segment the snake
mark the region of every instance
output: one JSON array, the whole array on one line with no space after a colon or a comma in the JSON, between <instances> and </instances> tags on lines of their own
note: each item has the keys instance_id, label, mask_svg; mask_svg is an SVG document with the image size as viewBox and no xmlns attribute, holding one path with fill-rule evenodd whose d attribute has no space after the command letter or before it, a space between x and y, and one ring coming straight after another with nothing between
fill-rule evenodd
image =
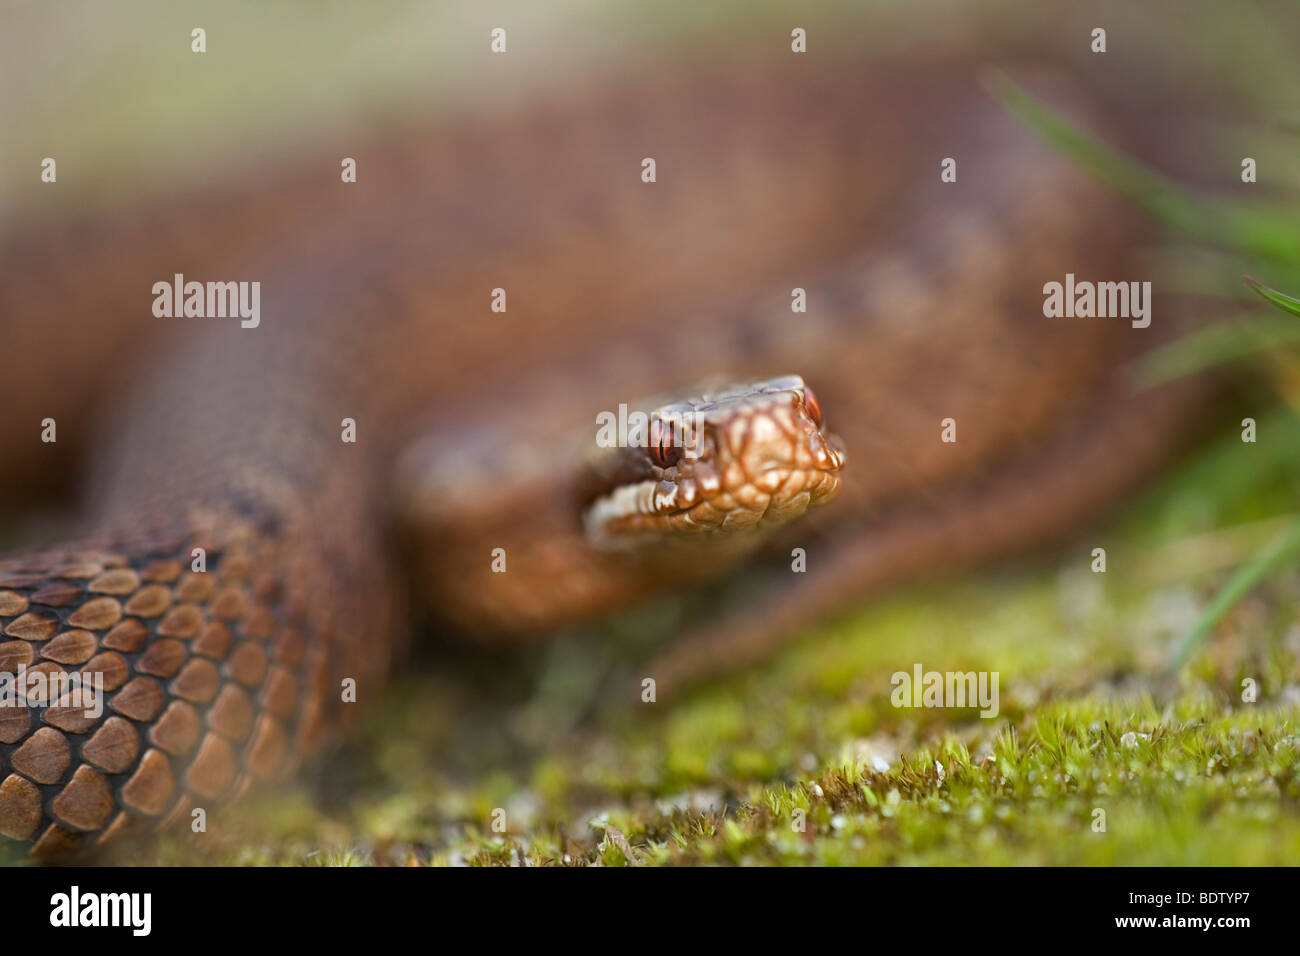
<instances>
[{"instance_id":1,"label":"snake","mask_svg":"<svg viewBox=\"0 0 1300 956\"><path fill-rule=\"evenodd\" d=\"M353 133L361 176L347 184L317 143L243 179L216 180L115 213L63 219L36 204L4 250L0 313L6 354L0 464L9 501L36 495L41 482L78 489L77 517L67 531L0 557L0 674L40 678L0 711L0 835L43 860L65 858L169 827L289 775L342 732L408 650L417 609L432 615L438 630L511 650L570 622L598 619L668 590L700 587L777 556L786 570L744 606L688 627L644 666L667 697L700 676L759 659L807 624L895 583L1070 539L1153 474L1203 425L1214 391L1199 379L1141 391L1131 365L1174 327L1172 307L1157 296L1151 330L1114 320L1045 318L1041 286L1066 274L1128 280L1155 227L1037 140L982 91L973 57L819 59L774 55L744 64L693 62L479 113ZM259 280L262 321L151 315L149 289L179 274L199 280ZM598 422L622 408L643 413L647 428L621 445L597 442ZM54 696L54 676L86 675L87 697ZM807 554L805 574L787 569L794 548ZM957 158L956 182L940 176L945 157Z\"/></svg>"}]
</instances>

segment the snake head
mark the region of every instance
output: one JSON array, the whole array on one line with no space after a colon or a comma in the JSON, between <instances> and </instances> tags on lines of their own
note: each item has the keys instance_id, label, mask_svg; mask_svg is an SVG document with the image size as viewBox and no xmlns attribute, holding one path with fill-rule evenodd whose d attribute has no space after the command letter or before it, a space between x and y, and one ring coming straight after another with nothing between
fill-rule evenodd
<instances>
[{"instance_id":1,"label":"snake head","mask_svg":"<svg viewBox=\"0 0 1300 956\"><path fill-rule=\"evenodd\" d=\"M839 491L845 455L837 440L823 431L821 405L800 376L792 375L734 385L653 409L645 442L620 448L601 465L597 492L584 511L584 526L590 544L605 551L635 551L680 542L700 542L701 538L752 538L802 515L808 508L826 503Z\"/></svg>"}]
</instances>

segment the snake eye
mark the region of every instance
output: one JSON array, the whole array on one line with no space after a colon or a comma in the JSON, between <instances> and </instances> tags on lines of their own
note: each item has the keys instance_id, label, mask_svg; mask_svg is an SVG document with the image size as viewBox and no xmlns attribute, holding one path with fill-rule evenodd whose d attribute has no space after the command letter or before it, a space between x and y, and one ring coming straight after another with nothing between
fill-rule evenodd
<instances>
[{"instance_id":1,"label":"snake eye","mask_svg":"<svg viewBox=\"0 0 1300 956\"><path fill-rule=\"evenodd\" d=\"M672 426L656 418L651 426L649 448L650 455L655 464L662 468L667 468L677 463L682 457L682 449L675 444Z\"/></svg>"},{"instance_id":2,"label":"snake eye","mask_svg":"<svg viewBox=\"0 0 1300 956\"><path fill-rule=\"evenodd\" d=\"M805 386L803 390L803 398L805 407L815 424L820 427L823 420L821 407L816 395L810 387Z\"/></svg>"}]
</instances>

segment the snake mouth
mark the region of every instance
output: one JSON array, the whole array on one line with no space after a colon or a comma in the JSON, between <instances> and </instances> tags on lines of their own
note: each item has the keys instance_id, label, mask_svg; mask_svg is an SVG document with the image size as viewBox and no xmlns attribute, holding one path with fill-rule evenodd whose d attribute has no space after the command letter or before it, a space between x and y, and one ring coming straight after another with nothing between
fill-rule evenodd
<instances>
[{"instance_id":1,"label":"snake mouth","mask_svg":"<svg viewBox=\"0 0 1300 956\"><path fill-rule=\"evenodd\" d=\"M810 508L829 502L839 492L846 455L839 441L823 430L820 404L800 376L792 375L740 384L655 409L648 447L621 448L608 472L610 479L584 511L584 526L589 542L601 550L631 551L683 541L691 542L763 533L798 517ZM691 435L689 444L674 436Z\"/></svg>"}]
</instances>

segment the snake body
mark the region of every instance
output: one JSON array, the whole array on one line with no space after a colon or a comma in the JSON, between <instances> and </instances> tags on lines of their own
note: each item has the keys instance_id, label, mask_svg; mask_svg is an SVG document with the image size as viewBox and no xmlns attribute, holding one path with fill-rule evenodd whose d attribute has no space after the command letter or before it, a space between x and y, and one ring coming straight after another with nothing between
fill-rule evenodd
<instances>
[{"instance_id":1,"label":"snake body","mask_svg":"<svg viewBox=\"0 0 1300 956\"><path fill-rule=\"evenodd\" d=\"M1194 419L1205 390L1192 386L1135 396L1121 369L1152 341L1119 322L1045 320L1040 285L1068 273L1126 280L1145 229L1132 213L1035 142L980 93L969 68L958 62L802 67L785 61L744 68L680 70L672 79L531 104L517 114L412 130L367 144L364 178L352 188L299 165L265 185L200 198L211 224L196 236L184 212L156 211L103 226L95 242L52 227L8 256L2 311L14 399L0 435L10 473L37 468L37 409L59 409L60 435L86 435L84 527L67 542L0 560L0 671L102 673L102 715L40 699L0 710L0 834L51 858L180 821L291 770L332 732L377 688L403 643L410 593L419 593L451 628L485 639L509 640L622 607L648 593L725 571L751 548L721 548L704 527L796 517L809 505L836 499L775 533L817 541L805 597L726 622L663 666L664 679L745 655L817 613L895 577L1048 540L1080 524L1157 466ZM734 452L742 459L779 419L791 455L822 458L811 470L784 469L754 504L754 482L731 485L688 464L599 464L583 453L600 410L719 376L783 398L743 419ZM148 316L148 288L173 274L262 281L261 327ZM100 362L156 337L167 342L112 388L117 397L96 420L76 404ZM814 389L837 441L823 435L800 387L771 377L793 372ZM75 307L39 316L35 306L68 289ZM69 356L78 329L93 320L98 341ZM960 156L959 183L940 182L940 159ZM712 409L754 401L753 390L709 399ZM507 312L489 311L491 289L507 290ZM645 155L657 159L657 182L638 177ZM956 420L957 442L939 440L943 419ZM793 288L805 290L807 312L791 311ZM343 419L355 422L356 442L340 440ZM653 511L670 496L674 518Z\"/></svg>"}]
</instances>

